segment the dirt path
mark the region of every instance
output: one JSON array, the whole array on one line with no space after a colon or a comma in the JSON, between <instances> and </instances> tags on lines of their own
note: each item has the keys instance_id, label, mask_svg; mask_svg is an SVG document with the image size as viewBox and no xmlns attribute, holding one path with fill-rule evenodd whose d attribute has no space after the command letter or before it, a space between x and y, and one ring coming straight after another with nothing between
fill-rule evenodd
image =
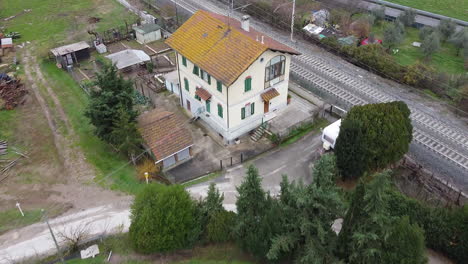
<instances>
[{"instance_id":1,"label":"dirt path","mask_svg":"<svg viewBox=\"0 0 468 264\"><path fill-rule=\"evenodd\" d=\"M80 210L99 205L121 200L128 200L129 196L124 196L114 192L106 190L94 185L93 180L95 173L94 168L87 162L84 154L76 143L79 141L78 137L75 133L72 125L57 95L47 81L43 74L35 57L30 54L34 54L32 46L26 48L23 57L26 76L29 86L38 102L46 119L53 136L53 140L63 166L63 183L50 185L50 190L53 194L48 198L59 203L69 203L73 205L73 211ZM59 129L61 124L66 128L67 134L63 135L63 129ZM53 103L49 104L45 98L51 98ZM42 91L39 87L45 87ZM33 71L36 76L33 76Z\"/></svg>"}]
</instances>

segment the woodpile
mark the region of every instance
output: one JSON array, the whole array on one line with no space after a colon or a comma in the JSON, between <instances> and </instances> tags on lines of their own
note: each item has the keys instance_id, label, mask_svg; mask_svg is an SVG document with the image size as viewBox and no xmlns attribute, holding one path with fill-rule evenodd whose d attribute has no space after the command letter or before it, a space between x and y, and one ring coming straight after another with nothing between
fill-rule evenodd
<instances>
[{"instance_id":1,"label":"woodpile","mask_svg":"<svg viewBox=\"0 0 468 264\"><path fill-rule=\"evenodd\" d=\"M14 108L18 105L22 103L22 99L27 92L20 80L11 80L7 81L3 80L0 83L0 109L10 110Z\"/></svg>"}]
</instances>

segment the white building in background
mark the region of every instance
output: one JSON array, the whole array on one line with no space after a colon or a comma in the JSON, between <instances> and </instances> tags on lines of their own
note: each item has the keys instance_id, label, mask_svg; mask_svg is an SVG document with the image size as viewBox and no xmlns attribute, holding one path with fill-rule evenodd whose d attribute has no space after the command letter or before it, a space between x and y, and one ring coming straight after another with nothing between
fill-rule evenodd
<instances>
[{"instance_id":1,"label":"white building in background","mask_svg":"<svg viewBox=\"0 0 468 264\"><path fill-rule=\"evenodd\" d=\"M276 116L275 111L287 106L288 86L291 55L298 55L298 52L250 28L248 15L241 22L231 18L228 25L228 17L204 11L198 11L177 30L166 42L171 47L177 52L177 67L180 84L181 104L193 115L201 118L226 141L230 143Z\"/></svg>"}]
</instances>

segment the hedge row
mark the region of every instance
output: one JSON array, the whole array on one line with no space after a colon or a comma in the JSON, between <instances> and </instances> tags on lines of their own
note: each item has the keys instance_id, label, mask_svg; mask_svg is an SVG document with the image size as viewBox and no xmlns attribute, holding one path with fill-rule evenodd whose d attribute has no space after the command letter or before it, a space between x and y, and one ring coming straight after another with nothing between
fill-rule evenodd
<instances>
[{"instance_id":1,"label":"hedge row","mask_svg":"<svg viewBox=\"0 0 468 264\"><path fill-rule=\"evenodd\" d=\"M403 216L408 215L412 223L415 223L424 229L426 242L427 247L443 253L459 263L468 263L468 259L467 255L468 249L468 206L453 209L443 208L435 208L424 205L415 199L409 198L396 191L390 192L389 206L390 212L393 216Z\"/></svg>"}]
</instances>

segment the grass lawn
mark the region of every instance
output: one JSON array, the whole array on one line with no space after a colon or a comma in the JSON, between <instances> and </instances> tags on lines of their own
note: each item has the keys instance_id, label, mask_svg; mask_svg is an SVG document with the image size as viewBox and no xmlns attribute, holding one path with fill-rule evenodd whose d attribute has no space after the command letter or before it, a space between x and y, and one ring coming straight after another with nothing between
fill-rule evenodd
<instances>
[{"instance_id":1,"label":"grass lawn","mask_svg":"<svg viewBox=\"0 0 468 264\"><path fill-rule=\"evenodd\" d=\"M11 138L13 136L14 132L14 128L13 124L17 116L17 110L1 110L0 113L0 122L1 126L0 133L0 140L7 140Z\"/></svg>"},{"instance_id":2,"label":"grass lawn","mask_svg":"<svg viewBox=\"0 0 468 264\"><path fill-rule=\"evenodd\" d=\"M25 215L23 218L18 209L9 209L11 210L1 211L0 214L0 234L1 234L9 230L29 225L36 222L40 220L42 215L40 209L34 210L25 210L23 211Z\"/></svg>"},{"instance_id":3,"label":"grass lawn","mask_svg":"<svg viewBox=\"0 0 468 264\"><path fill-rule=\"evenodd\" d=\"M85 154L87 161L93 165L97 169L96 181L109 183L111 188L121 190L130 193L135 193L145 186L136 179L135 170L132 166L126 165L128 162L126 158L118 155L105 143L98 138L93 133L93 127L84 115L85 109L88 103L88 97L78 84L64 71L56 67L55 63L48 61L42 61L41 68L52 88L59 98L63 106L66 113L69 118L76 133L79 137L79 142L77 142ZM106 181L100 180L106 177ZM109 177L105 175L112 173Z\"/></svg>"},{"instance_id":4,"label":"grass lawn","mask_svg":"<svg viewBox=\"0 0 468 264\"><path fill-rule=\"evenodd\" d=\"M291 144L295 142L303 137L312 131L317 131L321 128L323 128L329 124L328 120L321 118L316 119L313 123L304 125L293 130L291 132L286 139L281 142L280 146L283 147Z\"/></svg>"},{"instance_id":5,"label":"grass lawn","mask_svg":"<svg viewBox=\"0 0 468 264\"><path fill-rule=\"evenodd\" d=\"M423 10L450 17L457 18L463 20L468 21L468 1L464 0L387 0L387 1L406 6L412 7L418 9Z\"/></svg>"},{"instance_id":6,"label":"grass lawn","mask_svg":"<svg viewBox=\"0 0 468 264\"><path fill-rule=\"evenodd\" d=\"M94 259L90 259L80 260L82 259L67 260L67 263L72 264L99 264L110 263L106 261L109 252L112 250L112 254L120 259L122 264L141 264L160 263L183 264L250 264L255 263L252 258L243 252L233 244L222 244L203 246L197 246L192 250L184 250L177 252L166 254L165 261L161 261L160 255L153 255L143 256L134 252L130 246L130 242L128 237L128 233L111 237L104 240L99 246L101 254Z\"/></svg>"},{"instance_id":7,"label":"grass lawn","mask_svg":"<svg viewBox=\"0 0 468 264\"><path fill-rule=\"evenodd\" d=\"M214 179L220 176L221 173L219 172L215 172L198 178L181 184L181 185L185 187L189 187L200 183L206 182L210 180Z\"/></svg>"},{"instance_id":8,"label":"grass lawn","mask_svg":"<svg viewBox=\"0 0 468 264\"><path fill-rule=\"evenodd\" d=\"M393 55L398 63L405 66L411 65L419 61L425 64L428 64L436 69L437 71L449 73L465 73L464 64L463 56L456 56L456 49L451 43L441 43L441 49L433 55L430 61L427 61L424 57L420 48L411 46L413 42L423 42L418 38L419 30L411 27L406 27L406 32L404 41L398 46L399 52L395 55ZM391 24L388 21L374 26L373 31L378 39L383 39L383 32L385 28Z\"/></svg>"}]
</instances>

